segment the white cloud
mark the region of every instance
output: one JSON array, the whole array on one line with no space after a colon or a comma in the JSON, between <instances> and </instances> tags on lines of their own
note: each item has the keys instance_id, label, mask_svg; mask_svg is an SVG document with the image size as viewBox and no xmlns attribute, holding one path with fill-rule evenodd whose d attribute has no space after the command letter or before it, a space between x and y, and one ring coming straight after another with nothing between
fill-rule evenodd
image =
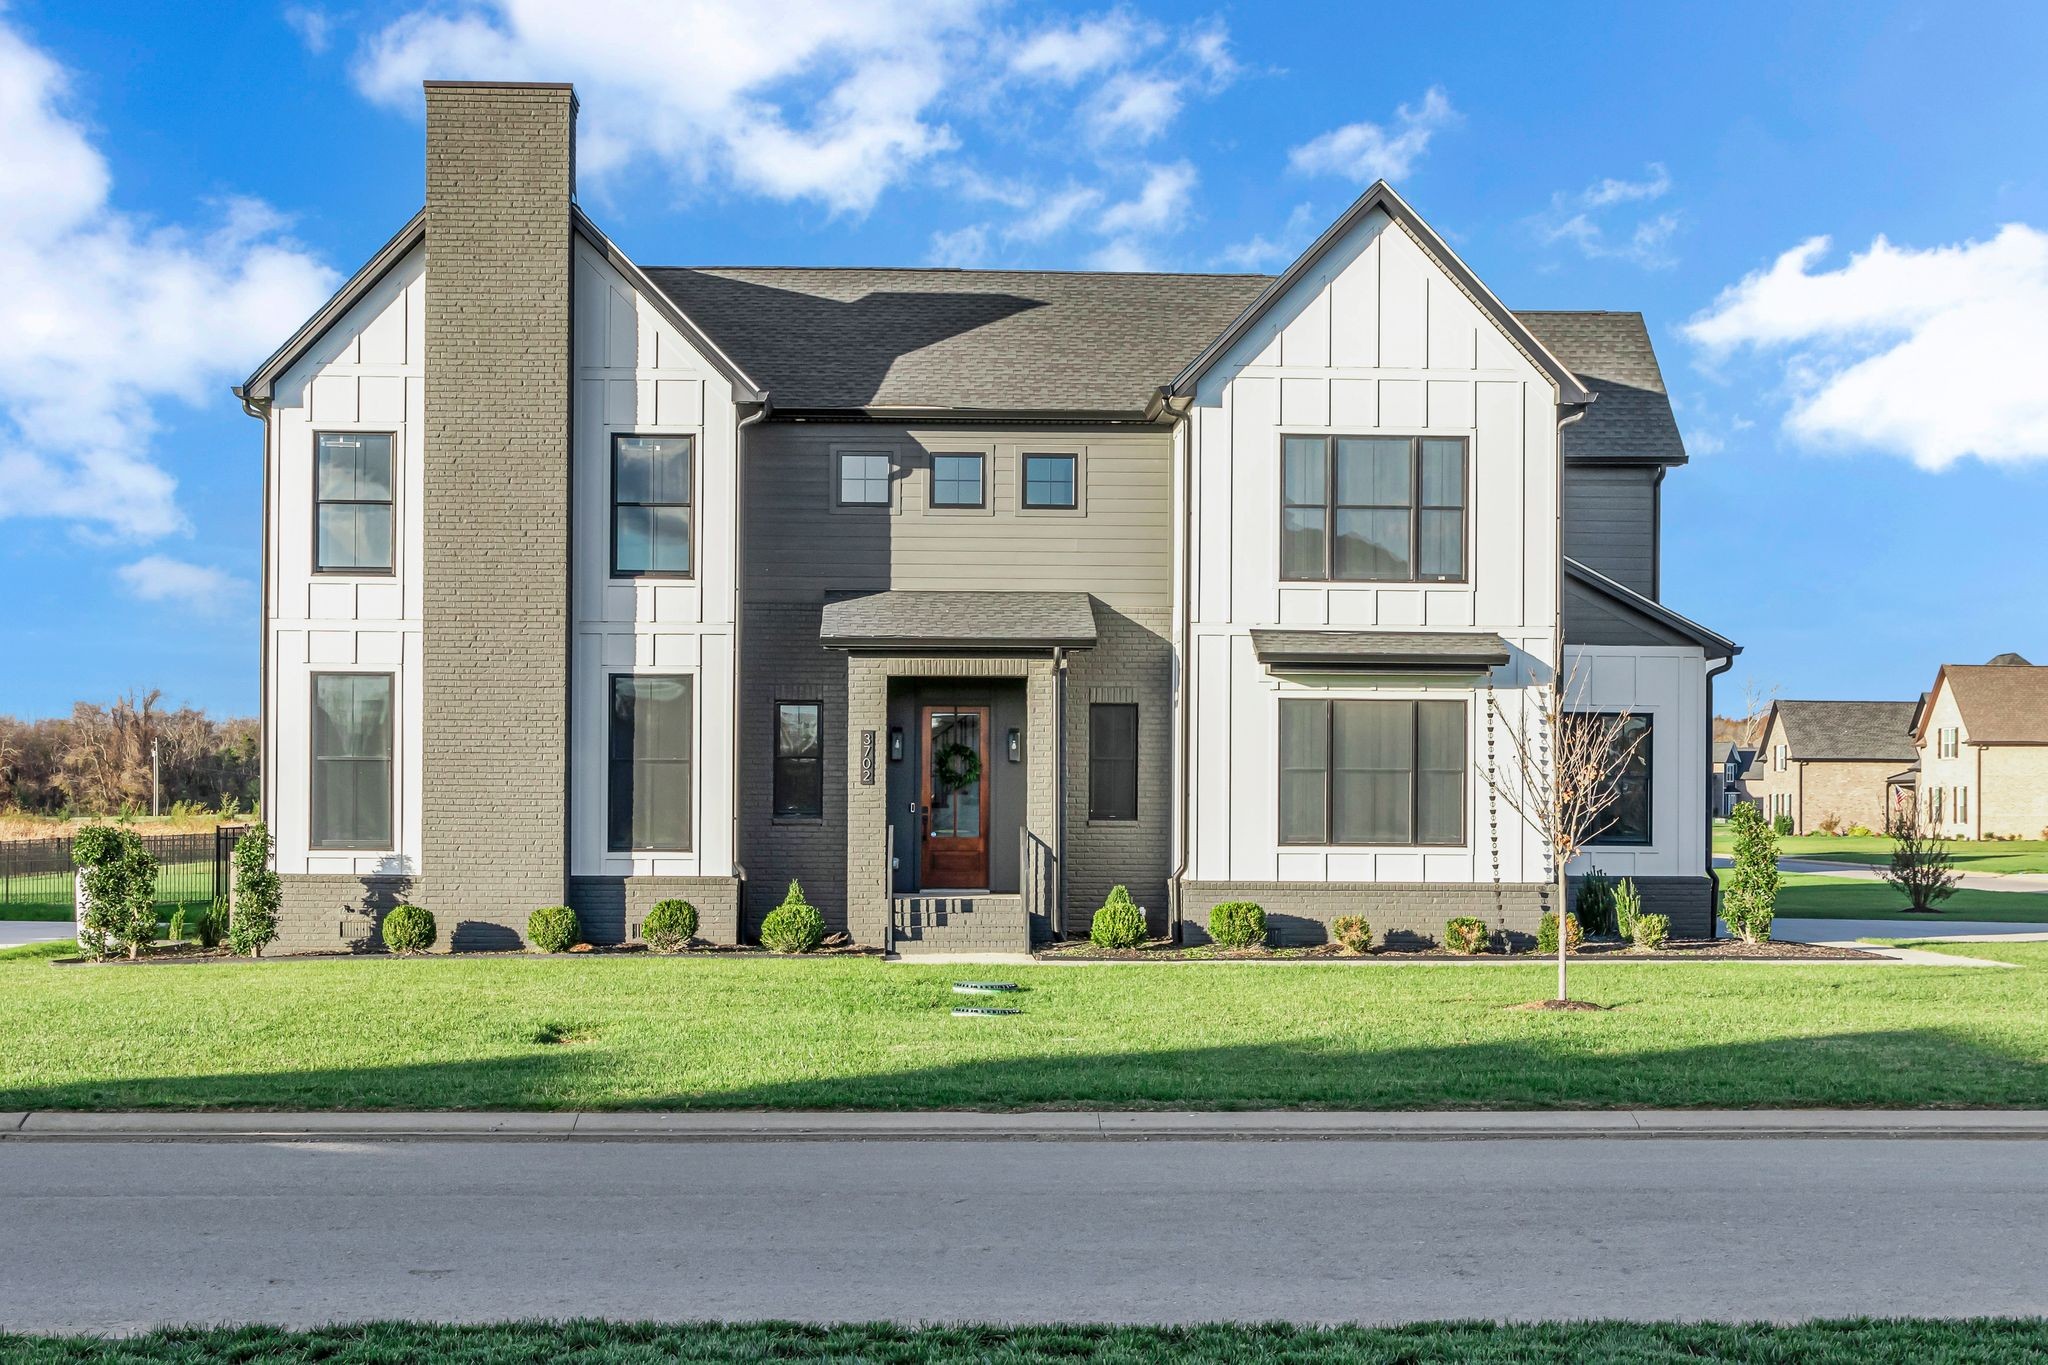
<instances>
[{"instance_id":1,"label":"white cloud","mask_svg":"<svg viewBox=\"0 0 2048 1365\"><path fill-rule=\"evenodd\" d=\"M1114 204L1104 211L1098 222L1098 230L1106 236L1128 236L1135 233L1162 233L1177 229L1185 218L1197 180L1196 170L1189 162L1183 162L1149 167L1145 184L1134 198Z\"/></svg>"},{"instance_id":2,"label":"white cloud","mask_svg":"<svg viewBox=\"0 0 2048 1365\"><path fill-rule=\"evenodd\" d=\"M1133 54L1156 45L1162 37L1158 28L1123 9L1069 25L1054 25L1041 30L1016 45L1008 60L1012 74L1071 86L1096 73L1126 64Z\"/></svg>"},{"instance_id":3,"label":"white cloud","mask_svg":"<svg viewBox=\"0 0 2048 1365\"><path fill-rule=\"evenodd\" d=\"M1454 123L1458 117L1442 87L1431 86L1418 106L1399 105L1390 126L1361 121L1334 129L1290 150L1290 166L1300 174L1341 176L1363 184L1378 179L1393 181L1405 178L1426 151L1434 134Z\"/></svg>"},{"instance_id":4,"label":"white cloud","mask_svg":"<svg viewBox=\"0 0 2048 1365\"><path fill-rule=\"evenodd\" d=\"M284 21L296 33L307 50L315 55L324 54L332 43L332 21L324 11L306 6L294 4L287 6L283 12Z\"/></svg>"},{"instance_id":5,"label":"white cloud","mask_svg":"<svg viewBox=\"0 0 2048 1365\"><path fill-rule=\"evenodd\" d=\"M130 594L144 602L176 604L201 614L218 614L233 606L250 587L249 583L218 568L196 564L161 555L151 555L116 568L117 577Z\"/></svg>"},{"instance_id":6,"label":"white cloud","mask_svg":"<svg viewBox=\"0 0 2048 1365\"><path fill-rule=\"evenodd\" d=\"M1837 269L1820 268L1832 245L1827 237L1810 238L1729 288L1684 327L1686 335L1716 360L1743 348L1780 359L1792 403L1784 424L1794 436L1811 443L1892 451L1936 471L1966 456L2011 464L2048 458L2048 288L2048 233L2023 224L2008 224L1989 240L1920 249L1896 247L1882 236Z\"/></svg>"},{"instance_id":7,"label":"white cloud","mask_svg":"<svg viewBox=\"0 0 2048 1365\"><path fill-rule=\"evenodd\" d=\"M932 234L928 257L933 265L972 268L986 263L989 254L988 227L981 223L950 231L937 231Z\"/></svg>"},{"instance_id":8,"label":"white cloud","mask_svg":"<svg viewBox=\"0 0 2048 1365\"><path fill-rule=\"evenodd\" d=\"M336 284L336 275L281 235L282 219L257 200L233 200L214 205L216 223L206 231L158 225L109 204L112 180L105 160L66 108L67 73L11 26L0 22L0 515L68 519L97 534L144 539L177 531L187 524L176 503L176 481L150 450L162 402L219 402L226 386L315 308Z\"/></svg>"},{"instance_id":9,"label":"white cloud","mask_svg":"<svg viewBox=\"0 0 2048 1365\"><path fill-rule=\"evenodd\" d=\"M1029 212L1005 229L1005 238L1030 243L1042 242L1065 231L1098 205L1104 197L1101 190L1090 187L1074 185L1049 195L1032 205Z\"/></svg>"},{"instance_id":10,"label":"white cloud","mask_svg":"<svg viewBox=\"0 0 2048 1365\"><path fill-rule=\"evenodd\" d=\"M1269 239L1263 234L1255 234L1251 239L1225 247L1218 255L1217 263L1235 270L1254 272L1271 272L1292 263L1314 238L1317 225L1312 204L1305 202L1295 205L1277 239Z\"/></svg>"},{"instance_id":11,"label":"white cloud","mask_svg":"<svg viewBox=\"0 0 2048 1365\"><path fill-rule=\"evenodd\" d=\"M1137 239L1121 238L1106 243L1092 252L1088 258L1088 264L1091 269L1116 272L1147 272L1157 268L1153 257Z\"/></svg>"},{"instance_id":12,"label":"white cloud","mask_svg":"<svg viewBox=\"0 0 2048 1365\"><path fill-rule=\"evenodd\" d=\"M1648 268L1664 268L1677 263L1669 245L1680 226L1680 215L1667 211L1644 216L1631 223L1617 223L1614 210L1624 205L1646 204L1662 199L1674 184L1664 164L1651 162L1640 180L1605 178L1576 193L1554 193L1548 210L1530 220L1540 241L1547 245L1569 243L1590 259L1620 259Z\"/></svg>"},{"instance_id":13,"label":"white cloud","mask_svg":"<svg viewBox=\"0 0 2048 1365\"><path fill-rule=\"evenodd\" d=\"M1182 81L1159 76L1124 73L1107 80L1084 116L1091 137L1098 142L1150 142L1165 132L1182 109Z\"/></svg>"}]
</instances>

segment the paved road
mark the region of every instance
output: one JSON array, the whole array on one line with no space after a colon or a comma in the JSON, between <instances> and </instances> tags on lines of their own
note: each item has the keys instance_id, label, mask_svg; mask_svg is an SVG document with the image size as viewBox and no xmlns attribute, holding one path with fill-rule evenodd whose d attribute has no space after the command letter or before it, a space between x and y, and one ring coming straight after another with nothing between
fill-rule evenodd
<instances>
[{"instance_id":1,"label":"paved road","mask_svg":"<svg viewBox=\"0 0 2048 1365\"><path fill-rule=\"evenodd\" d=\"M18 921L0 920L0 948L64 939L73 937L76 927L73 921Z\"/></svg>"},{"instance_id":2,"label":"paved road","mask_svg":"<svg viewBox=\"0 0 2048 1365\"><path fill-rule=\"evenodd\" d=\"M1777 917L1773 923L1773 938L1810 943L1852 943L1861 938L1903 938L1962 942L2033 941L2048 939L2048 923L1905 919L1852 919ZM1730 932L1723 923L1722 934Z\"/></svg>"},{"instance_id":3,"label":"paved road","mask_svg":"<svg viewBox=\"0 0 2048 1365\"><path fill-rule=\"evenodd\" d=\"M467 1320L559 1316L1042 1321L1613 1316L1789 1319L1859 1314L2048 1313L2048 1147L2033 1139L1576 1139L1416 1141L473 1143L0 1143L0 1325L18 1329L121 1331L172 1321L266 1320L292 1325L383 1316Z\"/></svg>"}]
</instances>

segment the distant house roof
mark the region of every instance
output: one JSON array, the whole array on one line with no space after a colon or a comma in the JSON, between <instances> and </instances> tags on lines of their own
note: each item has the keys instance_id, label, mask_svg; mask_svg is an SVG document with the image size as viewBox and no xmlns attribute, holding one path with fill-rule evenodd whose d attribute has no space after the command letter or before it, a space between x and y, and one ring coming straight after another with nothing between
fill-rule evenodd
<instances>
[{"instance_id":1,"label":"distant house roof","mask_svg":"<svg viewBox=\"0 0 2048 1365\"><path fill-rule=\"evenodd\" d=\"M1710 751L1710 760L1713 766L1720 767L1725 766L1735 749L1734 741L1722 740L1713 741Z\"/></svg>"},{"instance_id":2,"label":"distant house roof","mask_svg":"<svg viewBox=\"0 0 2048 1365\"><path fill-rule=\"evenodd\" d=\"M1917 706L1913 701L1779 701L1773 705L1774 716L1783 729L1792 759L1800 761L1856 761L1911 762L1917 758L1916 741L1909 727Z\"/></svg>"},{"instance_id":3,"label":"distant house roof","mask_svg":"<svg viewBox=\"0 0 2048 1365\"><path fill-rule=\"evenodd\" d=\"M906 649L948 651L1039 651L1058 647L1087 648L1096 644L1097 630L1088 594L1065 592L928 591L895 590L862 594L825 603L819 637L825 646L859 650Z\"/></svg>"},{"instance_id":4,"label":"distant house roof","mask_svg":"<svg viewBox=\"0 0 2048 1365\"><path fill-rule=\"evenodd\" d=\"M1269 667L1364 672L1482 672L1508 664L1511 655L1505 642L1498 634L1469 632L1300 630L1254 628L1251 633L1255 656Z\"/></svg>"},{"instance_id":5,"label":"distant house roof","mask_svg":"<svg viewBox=\"0 0 2048 1365\"><path fill-rule=\"evenodd\" d=\"M1935 685L1948 684L1971 743L2002 744L2048 744L2048 667L1994 662L1984 665L1945 665Z\"/></svg>"},{"instance_id":6,"label":"distant house roof","mask_svg":"<svg viewBox=\"0 0 2048 1365\"><path fill-rule=\"evenodd\" d=\"M1997 655L1987 662L1987 666L2006 667L2033 667L2029 660L2017 653L2008 651Z\"/></svg>"}]
</instances>

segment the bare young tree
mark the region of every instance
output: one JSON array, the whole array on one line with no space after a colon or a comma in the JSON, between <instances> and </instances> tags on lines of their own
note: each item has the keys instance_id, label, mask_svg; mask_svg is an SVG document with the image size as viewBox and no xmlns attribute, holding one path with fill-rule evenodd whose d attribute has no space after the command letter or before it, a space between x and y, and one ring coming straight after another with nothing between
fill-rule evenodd
<instances>
[{"instance_id":1,"label":"bare young tree","mask_svg":"<svg viewBox=\"0 0 2048 1365\"><path fill-rule=\"evenodd\" d=\"M1504 772L1488 768L1486 778L1495 795L1538 834L1549 855L1554 878L1558 953L1557 1003L1568 1002L1566 865L1614 822L1622 777L1643 743L1647 732L1631 728L1629 712L1593 714L1580 710L1585 688L1576 666L1560 685L1555 679L1531 690L1533 697L1515 716L1493 695L1488 700L1497 727L1505 732L1508 763Z\"/></svg>"},{"instance_id":2,"label":"bare young tree","mask_svg":"<svg viewBox=\"0 0 2048 1365\"><path fill-rule=\"evenodd\" d=\"M1737 747L1754 749L1762 742L1762 729L1771 707L1778 698L1780 687L1774 683L1767 687L1752 674L1745 674L1740 685L1742 694L1741 731L1737 740Z\"/></svg>"},{"instance_id":3,"label":"bare young tree","mask_svg":"<svg viewBox=\"0 0 2048 1365\"><path fill-rule=\"evenodd\" d=\"M1928 829L1923 829L1911 809L1892 811L1885 832L1893 842L1889 866L1882 879L1908 898L1912 911L1936 911L1938 902L1954 894L1961 876L1954 870L1948 844Z\"/></svg>"}]
</instances>

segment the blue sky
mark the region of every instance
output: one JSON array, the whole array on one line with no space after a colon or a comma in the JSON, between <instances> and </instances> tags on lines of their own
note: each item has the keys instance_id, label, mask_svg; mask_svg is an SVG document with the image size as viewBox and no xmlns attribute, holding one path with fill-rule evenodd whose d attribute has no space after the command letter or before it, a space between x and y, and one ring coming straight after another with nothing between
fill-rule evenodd
<instances>
[{"instance_id":1,"label":"blue sky","mask_svg":"<svg viewBox=\"0 0 2048 1365\"><path fill-rule=\"evenodd\" d=\"M2048 663L2048 179L2047 8L2025 5L1479 7L1289 4L1061 8L964 0L701 0L698 4L497 2L244 5L192 25L177 6L16 3L0 7L0 546L6 577L0 711L40 716L137 686L222 711L252 711L256 700L260 434L227 390L421 203L421 76L573 79L583 99L581 200L629 253L647 264L794 263L1277 270L1375 175L1385 173L1511 307L1640 309L1648 319L1694 460L1665 483L1665 600L1747 646L1732 675L1788 696L1912 697L1942 661L1979 661L2008 648Z\"/></svg>"}]
</instances>

